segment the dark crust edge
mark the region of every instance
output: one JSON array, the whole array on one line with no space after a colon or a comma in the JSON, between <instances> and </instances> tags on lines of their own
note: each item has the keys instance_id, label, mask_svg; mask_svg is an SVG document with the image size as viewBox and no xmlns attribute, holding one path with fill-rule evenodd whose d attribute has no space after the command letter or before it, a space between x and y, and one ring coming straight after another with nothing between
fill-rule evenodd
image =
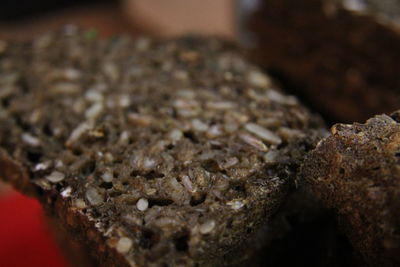
<instances>
[{"instance_id":1,"label":"dark crust edge","mask_svg":"<svg viewBox=\"0 0 400 267\"><path fill-rule=\"evenodd\" d=\"M31 184L29 175L25 168L13 159L4 149L0 148L0 179L10 183L18 190L29 196L36 196L36 191L33 184Z\"/></svg>"},{"instance_id":2,"label":"dark crust edge","mask_svg":"<svg viewBox=\"0 0 400 267\"><path fill-rule=\"evenodd\" d=\"M365 207L360 206L357 202L360 198L365 198L363 194L366 187L364 184L358 188L348 184L355 182L361 175L354 170L350 173L356 178L351 177L348 181L333 174L338 174L340 165L338 165L338 157L345 153L347 147L353 150L367 151L366 144L370 143L372 138L377 138L377 132L374 131L368 136L369 142L360 144L350 141L351 137L338 135L337 132L340 127L345 132L347 128L356 129L360 128L365 131L377 130L375 125L370 129L365 129L366 126L373 125L373 120L380 121L386 124L388 119L400 123L400 111L396 111L389 116L384 114L375 116L371 118L364 123L342 124L335 124L331 129L331 135L321 140L314 150L310 151L306 157L300 169L300 174L303 178L311 187L315 197L321 201L326 207L333 210L336 214L336 218L340 226L352 245L355 249L355 256L360 266L379 266L392 267L399 266L400 258L399 254L400 248L398 240L393 240L391 235L387 236L387 232L380 232L374 227L382 221L378 220L383 218L376 216L377 221L367 220L366 223L360 222L362 216L368 216ZM387 209L392 212L396 210L395 208L396 202L389 205L389 201L395 193L393 190L394 183L392 184L386 184L382 186L390 196L386 200L385 207L378 205L372 208L382 208ZM350 197L343 193L344 189L361 190ZM385 159L385 152L378 152L375 159ZM384 243L384 239L391 243L391 248L385 248ZM396 134L391 126L387 126L391 134ZM377 177L375 174L369 174L370 180ZM381 140L380 146L384 146L387 141ZM327 178L332 182L332 188L328 185ZM381 165L388 164L393 164L393 162L385 163L381 161ZM325 178L319 182L318 178L319 176ZM354 160L359 160L360 156L356 156ZM378 178L383 174L379 172ZM391 169L391 175L393 175L393 169ZM383 219L388 220L387 215ZM364 229L358 228L364 225ZM335 190L336 187L341 188Z\"/></svg>"},{"instance_id":3,"label":"dark crust edge","mask_svg":"<svg viewBox=\"0 0 400 267\"><path fill-rule=\"evenodd\" d=\"M80 244L79 247L84 250L79 252L90 255L83 255L91 261L94 266L114 267L119 266L123 267L133 266L128 263L124 256L111 247L107 245L107 241L103 234L96 229L94 222L90 220L76 209L71 206L71 201L63 197L55 191L45 191L34 184L30 180L30 176L24 167L15 160L6 152L0 148L0 179L10 183L18 190L27 195L32 196L39 200L43 207L46 215L54 222L61 231L68 235L72 242ZM70 255L66 255L68 259Z\"/></svg>"},{"instance_id":4,"label":"dark crust edge","mask_svg":"<svg viewBox=\"0 0 400 267\"><path fill-rule=\"evenodd\" d=\"M247 29L264 38L259 40L261 47L255 48L251 47L248 53L252 60L265 68L282 82L285 88L323 115L332 122L342 121L348 123L356 121L361 122L379 113L389 113L398 108L399 99L398 82L398 65L396 60L386 63L393 72L379 70L378 65L382 67L382 63L371 63L376 66L366 71L362 70L367 60L365 56L349 56L353 51L358 51L362 44L352 42L352 30L341 31L336 29L353 27L360 28L366 40L375 39L375 45L361 48L364 54L377 54L375 61L381 58L399 58L400 35L398 29L389 25L378 23L368 15L358 13L341 7L334 18L323 13L323 0L292 1L287 0L262 1L262 6L247 22ZM332 71L327 70L323 71L324 65L317 59L326 56L331 60L339 58L339 62L351 61L346 68L351 69L361 69L366 77L372 75L375 82L368 82L367 78L362 82L357 82L347 79L343 71L343 64L336 68L334 72L340 82L332 83ZM332 52L326 48L320 48L321 40L333 39L339 49ZM302 31L290 26L294 18L301 19ZM315 36L311 39L305 39L304 32L311 33L306 37ZM341 50L346 51L345 55L338 54ZM268 34L276 38L265 38ZM336 30L336 34L332 36L332 30ZM320 47L310 51L310 47ZM322 30L313 31L317 27ZM323 72L317 76L318 71ZM357 73L353 79L357 79Z\"/></svg>"}]
</instances>

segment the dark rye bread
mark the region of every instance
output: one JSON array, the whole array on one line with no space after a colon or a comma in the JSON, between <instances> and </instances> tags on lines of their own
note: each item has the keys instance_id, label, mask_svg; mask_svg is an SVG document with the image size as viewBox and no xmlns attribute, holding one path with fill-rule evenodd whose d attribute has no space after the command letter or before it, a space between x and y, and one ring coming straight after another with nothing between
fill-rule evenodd
<instances>
[{"instance_id":1,"label":"dark rye bread","mask_svg":"<svg viewBox=\"0 0 400 267\"><path fill-rule=\"evenodd\" d=\"M339 221L344 227L345 231L353 245L363 256L365 265L374 266L400 266L400 160L399 156L400 146L400 113L395 113L390 117L386 115L377 116L369 120L364 124L343 125L339 124L332 128L332 136L323 140L307 158L302 168L302 174L310 183L316 196L328 206L335 209L338 215Z\"/></svg>"},{"instance_id":2,"label":"dark rye bread","mask_svg":"<svg viewBox=\"0 0 400 267\"><path fill-rule=\"evenodd\" d=\"M267 0L259 0L260 5L253 15L247 15L245 21L246 26L241 27L244 37L250 37L253 45L250 49L253 59L285 82L288 89L302 97L305 102L333 122L363 122L376 114L389 113L397 109L400 102L400 36L398 23L400 15L400 1L380 0Z\"/></svg>"},{"instance_id":3,"label":"dark rye bread","mask_svg":"<svg viewBox=\"0 0 400 267\"><path fill-rule=\"evenodd\" d=\"M243 247L240 254L231 255L266 223L285 197L289 185L293 183L304 155L315 143L323 133L320 120L311 114L293 97L280 92L266 75L243 59L232 45L213 39L184 38L170 41L135 40L125 37L114 38L110 40L96 40L93 32L81 32L71 26L60 32L47 34L29 43L19 44L5 43L0 56L0 104L0 177L11 182L24 191L37 195L50 215L80 243L88 247L95 266L187 266L220 265L238 261L246 254Z\"/></svg>"}]
</instances>

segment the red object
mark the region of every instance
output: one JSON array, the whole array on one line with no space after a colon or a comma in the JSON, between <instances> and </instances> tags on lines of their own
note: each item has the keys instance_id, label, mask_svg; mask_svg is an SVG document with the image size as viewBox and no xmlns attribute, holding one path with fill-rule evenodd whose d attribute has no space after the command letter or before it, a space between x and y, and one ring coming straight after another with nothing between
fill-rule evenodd
<instances>
[{"instance_id":1,"label":"red object","mask_svg":"<svg viewBox=\"0 0 400 267\"><path fill-rule=\"evenodd\" d=\"M0 266L9 267L39 266L42 267L68 267L62 255L49 232L43 215L43 211L39 203L34 199L26 197L16 192L12 192L4 195L0 195Z\"/></svg>"}]
</instances>

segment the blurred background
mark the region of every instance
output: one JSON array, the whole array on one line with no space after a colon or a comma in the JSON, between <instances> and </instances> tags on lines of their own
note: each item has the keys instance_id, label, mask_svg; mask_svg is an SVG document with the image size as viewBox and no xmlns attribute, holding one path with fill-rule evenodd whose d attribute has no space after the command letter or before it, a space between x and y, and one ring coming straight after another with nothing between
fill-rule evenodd
<instances>
[{"instance_id":1,"label":"blurred background","mask_svg":"<svg viewBox=\"0 0 400 267\"><path fill-rule=\"evenodd\" d=\"M0 11L0 38L26 39L49 30L54 30L65 24L73 23L85 27L94 27L104 36L126 33L136 34L143 33L161 36L177 35L185 32L222 35L233 38L233 26L234 0L199 0L119 0L60 0L56 1L48 0L39 0L35 1L25 0L14 1L8 0L2 2L2 7Z\"/></svg>"}]
</instances>

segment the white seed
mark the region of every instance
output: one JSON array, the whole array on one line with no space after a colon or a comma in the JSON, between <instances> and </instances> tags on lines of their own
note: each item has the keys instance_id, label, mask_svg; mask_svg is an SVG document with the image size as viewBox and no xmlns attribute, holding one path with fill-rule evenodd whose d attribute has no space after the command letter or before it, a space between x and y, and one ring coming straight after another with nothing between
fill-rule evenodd
<instances>
[{"instance_id":1,"label":"white seed","mask_svg":"<svg viewBox=\"0 0 400 267\"><path fill-rule=\"evenodd\" d=\"M98 103L103 102L104 98L103 94L98 90L94 89L89 89L91 90L86 91L85 95L85 99L89 101L94 103Z\"/></svg>"},{"instance_id":2,"label":"white seed","mask_svg":"<svg viewBox=\"0 0 400 267\"><path fill-rule=\"evenodd\" d=\"M107 91L108 87L108 85L104 83L98 83L94 85L93 85L90 90L98 91L99 92L103 92Z\"/></svg>"},{"instance_id":3,"label":"white seed","mask_svg":"<svg viewBox=\"0 0 400 267\"><path fill-rule=\"evenodd\" d=\"M21 137L23 142L31 146L36 147L40 145L40 141L39 139L35 137L30 134L26 133L23 133Z\"/></svg>"},{"instance_id":4,"label":"white seed","mask_svg":"<svg viewBox=\"0 0 400 267\"><path fill-rule=\"evenodd\" d=\"M90 125L88 123L84 122L83 122L75 128L72 132L70 136L66 142L66 146L68 147L72 145L80 138L83 133L91 129Z\"/></svg>"},{"instance_id":5,"label":"white seed","mask_svg":"<svg viewBox=\"0 0 400 267\"><path fill-rule=\"evenodd\" d=\"M224 191L228 189L229 187L229 183L227 179L220 179L214 184L213 189L214 187L215 191Z\"/></svg>"},{"instance_id":6,"label":"white seed","mask_svg":"<svg viewBox=\"0 0 400 267\"><path fill-rule=\"evenodd\" d=\"M135 213L137 214L127 214L122 217L123 221L131 225L137 225L139 226L143 224L143 220L140 215L140 214Z\"/></svg>"},{"instance_id":7,"label":"white seed","mask_svg":"<svg viewBox=\"0 0 400 267\"><path fill-rule=\"evenodd\" d=\"M50 92L54 94L60 94L69 95L78 94L81 90L80 86L78 84L69 82L59 82L59 83L52 85L51 89L50 87Z\"/></svg>"},{"instance_id":8,"label":"white seed","mask_svg":"<svg viewBox=\"0 0 400 267\"><path fill-rule=\"evenodd\" d=\"M246 92L247 96L256 101L256 102L269 103L270 103L270 99L268 98L266 94L257 92L256 91L252 89L248 89Z\"/></svg>"},{"instance_id":9,"label":"white seed","mask_svg":"<svg viewBox=\"0 0 400 267\"><path fill-rule=\"evenodd\" d=\"M187 71L179 70L175 70L177 71L174 71L172 75L173 75L174 78L178 80L185 81L189 79L189 76Z\"/></svg>"},{"instance_id":10,"label":"white seed","mask_svg":"<svg viewBox=\"0 0 400 267\"><path fill-rule=\"evenodd\" d=\"M210 109L217 110L226 110L235 108L237 106L234 103L226 101L221 101L219 102L210 102L206 103L206 107Z\"/></svg>"},{"instance_id":11,"label":"white seed","mask_svg":"<svg viewBox=\"0 0 400 267\"><path fill-rule=\"evenodd\" d=\"M86 204L83 199L77 198L79 199L75 199L74 203L75 207L79 209L83 209L86 208Z\"/></svg>"},{"instance_id":12,"label":"white seed","mask_svg":"<svg viewBox=\"0 0 400 267\"><path fill-rule=\"evenodd\" d=\"M65 176L66 175L62 173L57 171L53 171L52 173L45 177L47 180L53 183L57 183L62 181L63 179L64 181Z\"/></svg>"},{"instance_id":13,"label":"white seed","mask_svg":"<svg viewBox=\"0 0 400 267\"><path fill-rule=\"evenodd\" d=\"M220 56L217 60L218 68L222 70L226 70L230 68L231 68L232 64L232 60L233 61L231 57L227 55L222 55L224 56Z\"/></svg>"},{"instance_id":14,"label":"white seed","mask_svg":"<svg viewBox=\"0 0 400 267\"><path fill-rule=\"evenodd\" d=\"M279 135L285 140L293 140L293 139L305 137L305 133L302 131L297 129L293 129L285 127L281 127L279 130Z\"/></svg>"},{"instance_id":15,"label":"white seed","mask_svg":"<svg viewBox=\"0 0 400 267\"><path fill-rule=\"evenodd\" d=\"M146 157L143 160L143 168L149 170L154 169L152 168L156 167L157 162L154 158Z\"/></svg>"},{"instance_id":16,"label":"white seed","mask_svg":"<svg viewBox=\"0 0 400 267\"><path fill-rule=\"evenodd\" d=\"M154 188L150 188L146 190L146 194L149 195L153 195L158 191Z\"/></svg>"},{"instance_id":17,"label":"white seed","mask_svg":"<svg viewBox=\"0 0 400 267\"><path fill-rule=\"evenodd\" d=\"M164 140L159 140L151 147L151 151L154 152L159 152L163 151L168 144L169 144L168 141Z\"/></svg>"},{"instance_id":18,"label":"white seed","mask_svg":"<svg viewBox=\"0 0 400 267\"><path fill-rule=\"evenodd\" d=\"M101 222L96 222L94 226L98 229L101 229L103 225Z\"/></svg>"},{"instance_id":19,"label":"white seed","mask_svg":"<svg viewBox=\"0 0 400 267\"><path fill-rule=\"evenodd\" d=\"M245 129L252 133L256 135L268 143L277 145L281 143L282 142L281 138L271 131L259 125L252 123L248 123L245 125Z\"/></svg>"},{"instance_id":20,"label":"white seed","mask_svg":"<svg viewBox=\"0 0 400 267\"><path fill-rule=\"evenodd\" d=\"M214 151L205 151L199 156L199 160L204 161L215 158L216 154L216 152Z\"/></svg>"},{"instance_id":21,"label":"white seed","mask_svg":"<svg viewBox=\"0 0 400 267\"><path fill-rule=\"evenodd\" d=\"M103 65L103 71L106 76L111 80L114 81L118 80L119 76L119 71L117 67L114 63L108 62Z\"/></svg>"},{"instance_id":22,"label":"white seed","mask_svg":"<svg viewBox=\"0 0 400 267\"><path fill-rule=\"evenodd\" d=\"M209 220L205 222L199 226L199 230L201 234L207 234L211 232L215 227L216 224L214 220Z\"/></svg>"},{"instance_id":23,"label":"white seed","mask_svg":"<svg viewBox=\"0 0 400 267\"><path fill-rule=\"evenodd\" d=\"M90 120L94 120L100 115L104 108L102 103L94 103L90 108L86 110L85 115L86 118Z\"/></svg>"},{"instance_id":24,"label":"white seed","mask_svg":"<svg viewBox=\"0 0 400 267\"><path fill-rule=\"evenodd\" d=\"M72 192L72 189L69 185L68 187L64 189L61 193L61 196L65 198L70 197Z\"/></svg>"},{"instance_id":25,"label":"white seed","mask_svg":"<svg viewBox=\"0 0 400 267\"><path fill-rule=\"evenodd\" d=\"M122 237L122 239L121 237L117 243L116 248L116 250L120 253L128 253L131 248L133 244L133 243L131 239L126 237Z\"/></svg>"},{"instance_id":26,"label":"white seed","mask_svg":"<svg viewBox=\"0 0 400 267\"><path fill-rule=\"evenodd\" d=\"M242 124L248 122L249 118L248 115L242 113L236 112L231 112L230 115L235 121L240 123Z\"/></svg>"},{"instance_id":27,"label":"white seed","mask_svg":"<svg viewBox=\"0 0 400 267\"><path fill-rule=\"evenodd\" d=\"M298 104L297 98L293 97L295 96L289 96L291 95L286 96L275 90L269 90L266 94L267 98L273 102L286 105L294 105Z\"/></svg>"},{"instance_id":28,"label":"white seed","mask_svg":"<svg viewBox=\"0 0 400 267\"><path fill-rule=\"evenodd\" d=\"M45 170L49 168L51 164L51 161L45 161L45 162L37 164L38 165L35 165L34 171L38 171Z\"/></svg>"},{"instance_id":29,"label":"white seed","mask_svg":"<svg viewBox=\"0 0 400 267\"><path fill-rule=\"evenodd\" d=\"M29 118L29 121L33 124L35 124L41 119L42 115L42 110L34 110L31 114Z\"/></svg>"},{"instance_id":30,"label":"white seed","mask_svg":"<svg viewBox=\"0 0 400 267\"><path fill-rule=\"evenodd\" d=\"M245 203L241 200L235 199L237 200L234 200L227 202L227 205L231 207L234 210L238 210L245 206Z\"/></svg>"},{"instance_id":31,"label":"white seed","mask_svg":"<svg viewBox=\"0 0 400 267\"><path fill-rule=\"evenodd\" d=\"M200 120L198 119L193 119L191 122L191 124L194 130L196 130L202 132L207 131L209 127L207 127L209 126Z\"/></svg>"},{"instance_id":32,"label":"white seed","mask_svg":"<svg viewBox=\"0 0 400 267\"><path fill-rule=\"evenodd\" d=\"M87 200L93 205L98 205L103 203L103 197L96 188L92 187L89 187L86 192L85 195Z\"/></svg>"},{"instance_id":33,"label":"white seed","mask_svg":"<svg viewBox=\"0 0 400 267\"><path fill-rule=\"evenodd\" d=\"M179 116L186 118L194 117L199 115L200 111L200 109L178 109L177 111Z\"/></svg>"},{"instance_id":34,"label":"white seed","mask_svg":"<svg viewBox=\"0 0 400 267\"><path fill-rule=\"evenodd\" d=\"M182 178L182 182L184 186L189 192L193 193L197 191L196 187L193 184L190 179L187 175L184 175Z\"/></svg>"},{"instance_id":35,"label":"white seed","mask_svg":"<svg viewBox=\"0 0 400 267\"><path fill-rule=\"evenodd\" d=\"M137 113L129 113L127 118L129 123L133 125L140 126L148 126L152 123L153 119L151 116L149 116Z\"/></svg>"},{"instance_id":36,"label":"white seed","mask_svg":"<svg viewBox=\"0 0 400 267\"><path fill-rule=\"evenodd\" d=\"M189 99L192 99L196 97L196 95L194 91L192 90L179 90L176 94L181 97Z\"/></svg>"},{"instance_id":37,"label":"white seed","mask_svg":"<svg viewBox=\"0 0 400 267\"><path fill-rule=\"evenodd\" d=\"M252 71L248 73L247 80L250 84L251 85L256 87L265 88L271 86L271 82L272 83L270 78L264 74L258 71Z\"/></svg>"},{"instance_id":38,"label":"white seed","mask_svg":"<svg viewBox=\"0 0 400 267\"><path fill-rule=\"evenodd\" d=\"M63 73L64 74L64 78L68 80L76 80L80 78L81 76L81 72L79 70L71 68L67 68L69 69L65 69Z\"/></svg>"},{"instance_id":39,"label":"white seed","mask_svg":"<svg viewBox=\"0 0 400 267\"><path fill-rule=\"evenodd\" d=\"M251 135L247 134L242 134L239 136L241 140L242 140L248 144L262 151L268 151L268 147L259 139L258 139Z\"/></svg>"},{"instance_id":40,"label":"white seed","mask_svg":"<svg viewBox=\"0 0 400 267\"><path fill-rule=\"evenodd\" d=\"M141 198L137 201L136 206L139 211L143 211L147 210L147 209L149 205L148 200L144 198Z\"/></svg>"},{"instance_id":41,"label":"white seed","mask_svg":"<svg viewBox=\"0 0 400 267\"><path fill-rule=\"evenodd\" d=\"M108 183L112 182L113 178L113 173L110 171L105 171L107 172L103 173L101 177L103 181Z\"/></svg>"},{"instance_id":42,"label":"white seed","mask_svg":"<svg viewBox=\"0 0 400 267\"><path fill-rule=\"evenodd\" d=\"M104 156L105 161L108 163L112 163L114 161L114 157L110 152L106 152Z\"/></svg>"},{"instance_id":43,"label":"white seed","mask_svg":"<svg viewBox=\"0 0 400 267\"><path fill-rule=\"evenodd\" d=\"M129 96L124 94L125 95L120 95L118 98L118 106L122 107L123 108L129 107L129 106L131 103Z\"/></svg>"},{"instance_id":44,"label":"white seed","mask_svg":"<svg viewBox=\"0 0 400 267\"><path fill-rule=\"evenodd\" d=\"M222 127L219 125L215 125L211 126L207 132L207 136L210 138L214 138L219 136L222 135L223 131L222 133Z\"/></svg>"},{"instance_id":45,"label":"white seed","mask_svg":"<svg viewBox=\"0 0 400 267\"><path fill-rule=\"evenodd\" d=\"M55 165L56 168L58 169L63 167L64 165L63 161L61 160L56 160Z\"/></svg>"},{"instance_id":46,"label":"white seed","mask_svg":"<svg viewBox=\"0 0 400 267\"><path fill-rule=\"evenodd\" d=\"M367 10L367 5L364 0L343 0L343 6L347 9L354 11L362 12L363 11Z\"/></svg>"},{"instance_id":47,"label":"white seed","mask_svg":"<svg viewBox=\"0 0 400 267\"><path fill-rule=\"evenodd\" d=\"M41 187L42 189L49 190L51 189L51 186L49 182L45 179L37 179L39 180L34 180L33 183Z\"/></svg>"},{"instance_id":48,"label":"white seed","mask_svg":"<svg viewBox=\"0 0 400 267\"><path fill-rule=\"evenodd\" d=\"M231 157L227 159L226 162L225 161L222 165L222 168L227 169L231 167L232 167L238 163L239 163L239 161L237 157Z\"/></svg>"},{"instance_id":49,"label":"white seed","mask_svg":"<svg viewBox=\"0 0 400 267\"><path fill-rule=\"evenodd\" d=\"M123 131L120 135L118 143L122 145L127 145L129 142L130 135L128 131Z\"/></svg>"},{"instance_id":50,"label":"white seed","mask_svg":"<svg viewBox=\"0 0 400 267\"><path fill-rule=\"evenodd\" d=\"M180 202L185 201L187 194L188 194L183 186L173 177L172 177L166 181L167 190L168 193L171 197L173 201L177 203L182 203Z\"/></svg>"},{"instance_id":51,"label":"white seed","mask_svg":"<svg viewBox=\"0 0 400 267\"><path fill-rule=\"evenodd\" d=\"M263 118L258 120L258 123L263 125L264 127L271 128L277 128L281 127L282 123L282 121L278 118L269 117L267 118Z\"/></svg>"},{"instance_id":52,"label":"white seed","mask_svg":"<svg viewBox=\"0 0 400 267\"><path fill-rule=\"evenodd\" d=\"M88 135L91 137L97 138L101 138L104 137L104 132L101 130L92 130L88 132Z\"/></svg>"},{"instance_id":53,"label":"white seed","mask_svg":"<svg viewBox=\"0 0 400 267\"><path fill-rule=\"evenodd\" d=\"M53 128L53 130L54 136L59 137L60 137L63 132L63 131L60 127L57 127Z\"/></svg>"},{"instance_id":54,"label":"white seed","mask_svg":"<svg viewBox=\"0 0 400 267\"><path fill-rule=\"evenodd\" d=\"M189 99L176 99L173 104L175 108L180 109L188 109L197 108L199 107L199 103L197 101Z\"/></svg>"},{"instance_id":55,"label":"white seed","mask_svg":"<svg viewBox=\"0 0 400 267\"><path fill-rule=\"evenodd\" d=\"M276 162L279 155L279 152L276 150L272 150L268 151L264 156L264 159L266 163L274 163Z\"/></svg>"},{"instance_id":56,"label":"white seed","mask_svg":"<svg viewBox=\"0 0 400 267\"><path fill-rule=\"evenodd\" d=\"M152 222L153 225L160 228L167 228L171 229L172 227L176 227L182 223L178 220L174 218L170 217L162 217L157 219L156 219L153 221Z\"/></svg>"},{"instance_id":57,"label":"white seed","mask_svg":"<svg viewBox=\"0 0 400 267\"><path fill-rule=\"evenodd\" d=\"M169 134L169 138L172 142L176 142L180 140L183 136L182 130L181 132L179 129L176 129L172 130Z\"/></svg>"},{"instance_id":58,"label":"white seed","mask_svg":"<svg viewBox=\"0 0 400 267\"><path fill-rule=\"evenodd\" d=\"M229 133L233 133L237 131L239 126L238 125L236 122L231 121L226 123L225 122L224 127L225 131Z\"/></svg>"}]
</instances>

